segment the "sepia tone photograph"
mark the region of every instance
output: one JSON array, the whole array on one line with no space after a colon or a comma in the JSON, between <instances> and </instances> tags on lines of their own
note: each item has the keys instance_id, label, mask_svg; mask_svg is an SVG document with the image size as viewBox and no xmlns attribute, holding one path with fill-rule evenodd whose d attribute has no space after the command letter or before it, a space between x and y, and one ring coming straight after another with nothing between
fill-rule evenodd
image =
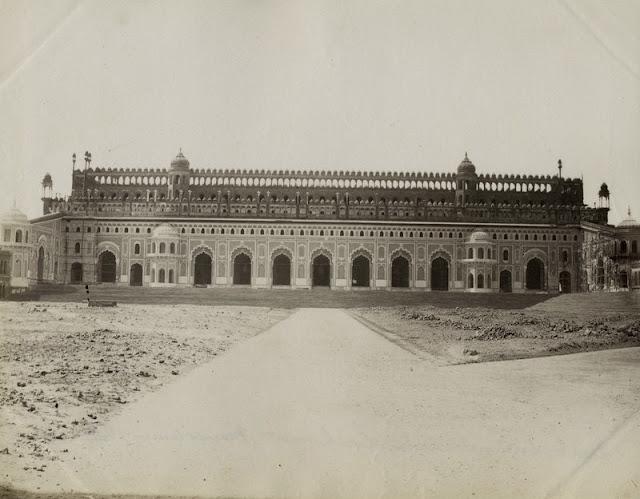
<instances>
[{"instance_id":1,"label":"sepia tone photograph","mask_svg":"<svg viewBox=\"0 0 640 499\"><path fill-rule=\"evenodd\" d=\"M364 498L640 498L640 1L625 0L0 0L0 499Z\"/></svg>"}]
</instances>

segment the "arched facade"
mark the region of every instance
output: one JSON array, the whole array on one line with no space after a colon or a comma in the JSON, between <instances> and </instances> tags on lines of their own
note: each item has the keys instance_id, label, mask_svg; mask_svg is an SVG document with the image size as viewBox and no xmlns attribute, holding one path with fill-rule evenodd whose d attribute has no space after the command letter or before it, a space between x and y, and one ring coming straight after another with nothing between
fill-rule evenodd
<instances>
[{"instance_id":1,"label":"arched facade","mask_svg":"<svg viewBox=\"0 0 640 499\"><path fill-rule=\"evenodd\" d=\"M130 276L129 283L131 286L142 286L143 282L143 270L142 265L138 263L131 264L130 272Z\"/></svg>"},{"instance_id":2,"label":"arched facade","mask_svg":"<svg viewBox=\"0 0 640 499\"><path fill-rule=\"evenodd\" d=\"M572 293L572 281L570 272L566 271L562 271L559 275L559 293Z\"/></svg>"},{"instance_id":3,"label":"arched facade","mask_svg":"<svg viewBox=\"0 0 640 499\"><path fill-rule=\"evenodd\" d=\"M233 252L231 260L233 281L232 281L234 285L244 285L248 286L252 284L252 271L253 265L251 252L246 248L238 248Z\"/></svg>"},{"instance_id":4,"label":"arched facade","mask_svg":"<svg viewBox=\"0 0 640 499\"><path fill-rule=\"evenodd\" d=\"M111 251L106 249L100 253L98 259L98 283L116 283L118 273L117 270L117 262L116 255Z\"/></svg>"},{"instance_id":5,"label":"arched facade","mask_svg":"<svg viewBox=\"0 0 640 499\"><path fill-rule=\"evenodd\" d=\"M181 153L165 168L135 170L90 168L74 171L70 199L43 198L46 216L31 223L23 216L13 213L1 223L2 249L11 246L12 280L71 282L71 265L76 262L82 265L84 282L100 282L104 250L116 255L115 285L131 285L133 265L142 266L142 286L233 286L239 280L255 288L284 285L288 258L290 288L309 288L321 282L337 290L354 288L504 292L527 292L527 263L536 256L544 265L542 291L556 292L563 288L560 277L570 273L572 291L592 286L607 290L621 286L620 272L627 272L630 284L640 236L633 220L614 230L606 225L607 209L592 209L582 204L582 180L553 176L479 174L468 157L449 172L244 171L194 169ZM241 251L248 255L249 261L236 261ZM24 246L26 254L17 254L17 246ZM591 254L586 243L599 249ZM468 274L473 275L473 287L469 287ZM617 244L605 250L609 240Z\"/></svg>"},{"instance_id":6,"label":"arched facade","mask_svg":"<svg viewBox=\"0 0 640 499\"><path fill-rule=\"evenodd\" d=\"M528 260L526 264L526 289L533 291L540 291L545 290L546 282L545 266L543 260L536 256Z\"/></svg>"},{"instance_id":7,"label":"arched facade","mask_svg":"<svg viewBox=\"0 0 640 499\"><path fill-rule=\"evenodd\" d=\"M83 282L83 268L81 262L73 262L71 265L71 273L70 282L73 284L78 284Z\"/></svg>"},{"instance_id":8,"label":"arched facade","mask_svg":"<svg viewBox=\"0 0 640 499\"><path fill-rule=\"evenodd\" d=\"M389 268L388 273L389 277L389 287L394 288L411 288L413 284L413 278L412 274L413 268L413 259L411 253L404 247L392 251L389 258Z\"/></svg>"},{"instance_id":9,"label":"arched facade","mask_svg":"<svg viewBox=\"0 0 640 499\"><path fill-rule=\"evenodd\" d=\"M310 275L311 287L332 287L333 269L333 259L331 254L328 250L321 248L313 252L310 259Z\"/></svg>"},{"instance_id":10,"label":"arched facade","mask_svg":"<svg viewBox=\"0 0 640 499\"><path fill-rule=\"evenodd\" d=\"M201 249L196 254L193 260L193 269L192 273L193 277L193 282L195 286L200 286L205 287L211 285L213 281L212 271L213 267L213 259L211 253Z\"/></svg>"},{"instance_id":11,"label":"arched facade","mask_svg":"<svg viewBox=\"0 0 640 499\"><path fill-rule=\"evenodd\" d=\"M448 291L450 288L450 268L451 256L444 251L438 250L431 255L430 270L430 286L432 291Z\"/></svg>"},{"instance_id":12,"label":"arched facade","mask_svg":"<svg viewBox=\"0 0 640 499\"><path fill-rule=\"evenodd\" d=\"M271 259L270 263L271 273L271 280L272 286L284 286L291 287L293 280L293 256L290 250L283 247L279 247L271 253Z\"/></svg>"},{"instance_id":13,"label":"arched facade","mask_svg":"<svg viewBox=\"0 0 640 499\"><path fill-rule=\"evenodd\" d=\"M503 292L509 293L513 291L513 285L512 274L510 270L502 270L500 273L500 291Z\"/></svg>"}]
</instances>

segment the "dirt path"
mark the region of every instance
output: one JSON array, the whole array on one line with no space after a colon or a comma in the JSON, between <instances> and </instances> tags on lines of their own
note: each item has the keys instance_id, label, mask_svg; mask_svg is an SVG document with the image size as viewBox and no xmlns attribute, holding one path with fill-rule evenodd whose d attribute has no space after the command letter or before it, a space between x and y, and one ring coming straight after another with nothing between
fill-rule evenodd
<instances>
[{"instance_id":1,"label":"dirt path","mask_svg":"<svg viewBox=\"0 0 640 499\"><path fill-rule=\"evenodd\" d=\"M640 349L634 348L549 358L460 366L440 367L403 350L339 310L302 309L264 333L236 346L233 350L124 409L94 434L63 442L70 456L60 468L50 467L39 485L44 490L70 490L119 493L217 496L414 497L419 496L540 497L569 490L580 490L590 466L609 451L608 468L602 471L598 484L611 495L634 489L630 479L640 480L640 472L626 467L630 474L607 474L617 463L640 462L640 447L617 445L623 427L626 442L639 438L640 428L636 421L640 400ZM621 453L614 452L602 442L617 446Z\"/></svg>"}]
</instances>

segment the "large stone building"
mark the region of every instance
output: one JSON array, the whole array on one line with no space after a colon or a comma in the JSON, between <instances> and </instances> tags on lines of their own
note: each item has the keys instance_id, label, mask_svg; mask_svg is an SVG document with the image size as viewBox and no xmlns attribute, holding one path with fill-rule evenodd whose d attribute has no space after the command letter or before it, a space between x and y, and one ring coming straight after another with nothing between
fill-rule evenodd
<instances>
[{"instance_id":1,"label":"large stone building","mask_svg":"<svg viewBox=\"0 0 640 499\"><path fill-rule=\"evenodd\" d=\"M160 287L203 286L223 287L232 286L308 288L322 285L337 289L376 289L445 290L475 292L563 292L640 287L639 253L640 226L629 218L618 227L607 226L608 200L593 208L584 205L582 180L563 177L561 161L556 176L479 174L467 155L455 172L433 173L326 171L254 171L193 169L181 151L166 169L116 169L91 167L91 154L86 152L84 167L77 168L74 154L71 196L63 199L52 197L52 177L43 178L43 216L29 221L15 209L0 219L4 238L0 245L0 262L9 254L11 288L21 288L40 281L63 283L113 283L117 285Z\"/></svg>"}]
</instances>

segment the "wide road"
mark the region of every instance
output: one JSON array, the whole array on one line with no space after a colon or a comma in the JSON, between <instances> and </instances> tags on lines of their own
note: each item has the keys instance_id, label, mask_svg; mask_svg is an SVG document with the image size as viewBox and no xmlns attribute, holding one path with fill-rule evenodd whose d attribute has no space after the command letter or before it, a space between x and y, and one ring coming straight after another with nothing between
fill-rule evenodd
<instances>
[{"instance_id":1,"label":"wide road","mask_svg":"<svg viewBox=\"0 0 640 499\"><path fill-rule=\"evenodd\" d=\"M70 450L62 469L47 471L59 476L56 490L175 495L274 497L547 497L633 497L640 494L640 348L517 361L444 367L417 357L391 343L340 310L302 309L267 331L130 406L94 434L59 443Z\"/></svg>"}]
</instances>

